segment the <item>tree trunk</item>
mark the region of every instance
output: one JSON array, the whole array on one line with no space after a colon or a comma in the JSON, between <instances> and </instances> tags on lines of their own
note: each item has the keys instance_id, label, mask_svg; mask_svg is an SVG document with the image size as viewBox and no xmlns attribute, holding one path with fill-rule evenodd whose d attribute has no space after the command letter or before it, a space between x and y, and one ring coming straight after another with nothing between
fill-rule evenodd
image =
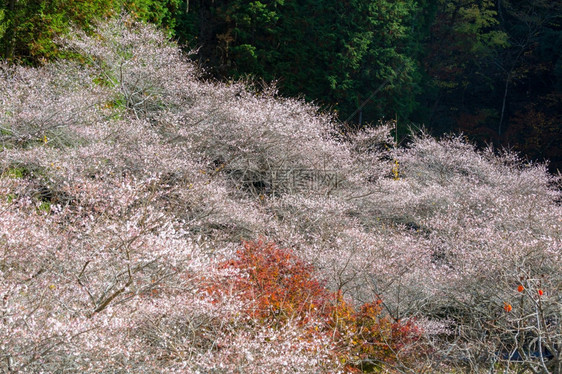
<instances>
[{"instance_id":1,"label":"tree trunk","mask_svg":"<svg viewBox=\"0 0 562 374\"><path fill-rule=\"evenodd\" d=\"M500 119L498 127L498 136L501 137L502 125L504 117L505 111L506 102L507 98L509 81L512 73L508 73L505 84L505 87L503 99L501 113Z\"/></svg>"}]
</instances>

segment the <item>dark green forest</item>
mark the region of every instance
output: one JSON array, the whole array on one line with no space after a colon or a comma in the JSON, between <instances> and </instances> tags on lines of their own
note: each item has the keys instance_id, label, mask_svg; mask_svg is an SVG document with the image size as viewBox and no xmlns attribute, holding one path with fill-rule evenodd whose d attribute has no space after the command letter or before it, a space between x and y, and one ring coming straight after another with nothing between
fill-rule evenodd
<instances>
[{"instance_id":1,"label":"dark green forest","mask_svg":"<svg viewBox=\"0 0 562 374\"><path fill-rule=\"evenodd\" d=\"M95 20L115 16L125 11L136 18L159 25L195 55L210 77L226 80L247 79L259 83L275 82L281 94L287 96L303 96L326 110L335 112L347 129L375 125L382 120L397 120L397 139L404 139L410 130L422 128L435 135L461 131L480 145L491 144L515 150L530 160L550 160L552 172L562 168L562 3L549 0L396 0L115 0L4 0L0 5L0 51L2 59L13 62L36 65L58 58L68 58L57 47L56 38L76 26L90 33Z\"/></svg>"}]
</instances>

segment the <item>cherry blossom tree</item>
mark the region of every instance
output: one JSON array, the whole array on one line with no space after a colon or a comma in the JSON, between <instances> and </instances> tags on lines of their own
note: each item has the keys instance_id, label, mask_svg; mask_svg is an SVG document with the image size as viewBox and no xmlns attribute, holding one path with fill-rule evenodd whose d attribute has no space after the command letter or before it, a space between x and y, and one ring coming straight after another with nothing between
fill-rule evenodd
<instances>
[{"instance_id":1,"label":"cherry blossom tree","mask_svg":"<svg viewBox=\"0 0 562 374\"><path fill-rule=\"evenodd\" d=\"M90 36L79 32L59 43L76 58L35 68L0 65L0 372L280 372L325 373L377 370L385 372L510 372L561 373L562 366L562 214L559 178L548 174L544 165L528 165L511 153L476 149L459 136L437 139L421 134L402 147L395 146L387 124L358 133L342 133L332 117L299 100L278 97L273 86L261 90L244 82L222 83L204 81L197 66L157 30L124 17L101 24ZM269 271L257 272L240 250L260 239L266 243L275 243L280 252L256 252L255 259L268 258ZM249 306L276 299L299 300L279 319L279 308L256 314ZM299 299L315 285L324 307L316 309L310 299ZM251 283L257 273L270 283Z\"/></svg>"}]
</instances>

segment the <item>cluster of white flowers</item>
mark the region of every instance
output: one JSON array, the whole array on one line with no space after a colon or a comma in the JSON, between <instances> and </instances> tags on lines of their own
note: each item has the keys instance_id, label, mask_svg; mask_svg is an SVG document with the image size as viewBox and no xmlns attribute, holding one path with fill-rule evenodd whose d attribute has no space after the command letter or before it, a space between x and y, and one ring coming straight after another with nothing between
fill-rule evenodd
<instances>
[{"instance_id":1,"label":"cluster of white flowers","mask_svg":"<svg viewBox=\"0 0 562 374\"><path fill-rule=\"evenodd\" d=\"M75 62L57 63L38 68L0 66L0 371L5 372L322 372L339 372L344 366L330 354L332 340L308 337L306 327L289 323L280 327L264 326L244 315L243 300L234 292L217 298L208 289L209 281L235 276L219 265L233 256L241 241L266 238L290 249L316 268L329 287L360 304L382 298L385 313L395 320L418 320L432 348L428 363L435 371L468 365L476 371L494 364L510 365L509 356L518 353L520 367L537 372L562 372L562 212L558 179L548 174L542 165L524 165L511 154L497 155L491 150L480 152L458 136L439 140L421 134L403 148L394 148L388 125L352 134L339 132L338 122L300 100L275 97L274 88L259 92L241 83L209 83L198 78L198 68L156 29L122 18L103 24L90 36L79 33L61 42L78 55ZM327 174L313 185L304 180L298 188L275 189L271 177L280 171L305 178L303 170Z\"/></svg>"}]
</instances>

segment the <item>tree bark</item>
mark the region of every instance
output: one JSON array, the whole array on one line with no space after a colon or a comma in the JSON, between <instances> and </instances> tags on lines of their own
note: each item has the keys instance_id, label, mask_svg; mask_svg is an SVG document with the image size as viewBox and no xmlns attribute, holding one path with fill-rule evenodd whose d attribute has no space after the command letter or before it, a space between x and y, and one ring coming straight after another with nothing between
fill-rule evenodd
<instances>
[{"instance_id":1,"label":"tree bark","mask_svg":"<svg viewBox=\"0 0 562 374\"><path fill-rule=\"evenodd\" d=\"M506 102L507 98L509 81L511 77L511 73L508 73L505 84L504 96L503 97L501 113L500 119L498 127L498 136L501 137L502 124L503 122L505 111Z\"/></svg>"}]
</instances>

